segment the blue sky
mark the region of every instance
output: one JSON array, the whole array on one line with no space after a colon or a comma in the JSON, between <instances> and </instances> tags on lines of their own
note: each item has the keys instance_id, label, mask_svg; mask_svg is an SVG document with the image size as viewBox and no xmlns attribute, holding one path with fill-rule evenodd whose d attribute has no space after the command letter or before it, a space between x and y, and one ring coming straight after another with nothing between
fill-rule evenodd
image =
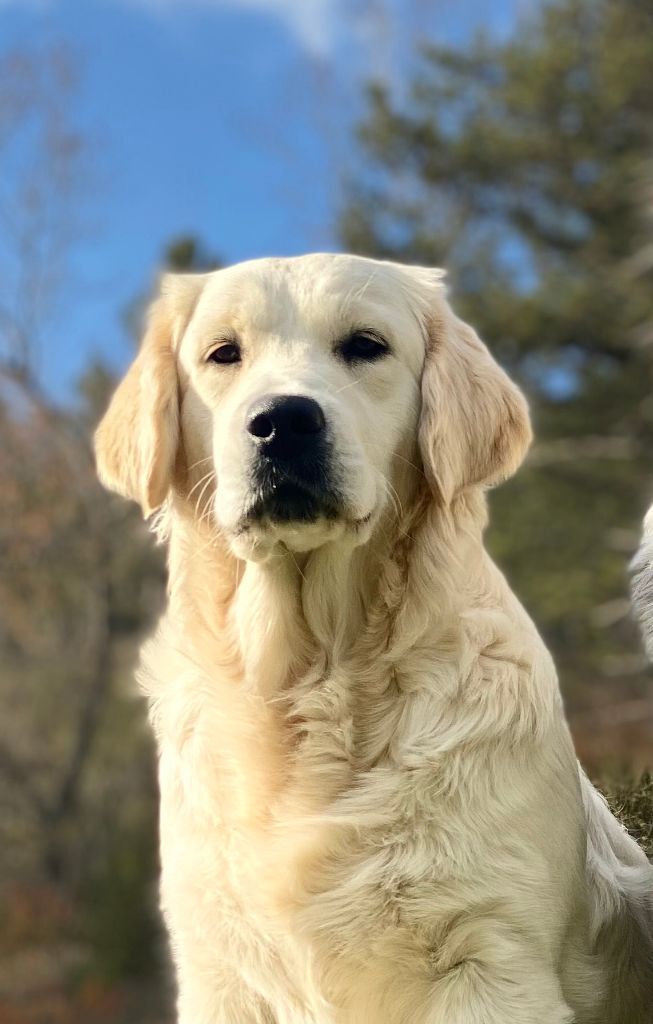
<instances>
[{"instance_id":1,"label":"blue sky","mask_svg":"<svg viewBox=\"0 0 653 1024\"><path fill-rule=\"evenodd\" d=\"M133 298L148 289L166 241L185 232L199 235L207 248L229 262L269 254L291 254L339 247L333 229L343 173L356 165L351 131L361 112L361 83L374 74L401 81L416 37L461 43L480 26L499 35L510 31L517 17L536 0L331 0L0 0L0 51L66 44L80 68L74 115L90 143L89 185L83 206L84 238L75 248L74 275L64 283L41 358L44 383L56 396L66 396L91 355L98 354L118 369L126 365L134 345L123 325L122 312Z\"/></svg>"}]
</instances>

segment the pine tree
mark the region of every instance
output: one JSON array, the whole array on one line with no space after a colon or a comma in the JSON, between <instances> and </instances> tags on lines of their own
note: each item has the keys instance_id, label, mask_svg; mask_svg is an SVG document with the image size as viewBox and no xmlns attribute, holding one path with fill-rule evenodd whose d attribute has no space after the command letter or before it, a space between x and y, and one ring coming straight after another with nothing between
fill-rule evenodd
<instances>
[{"instance_id":1,"label":"pine tree","mask_svg":"<svg viewBox=\"0 0 653 1024\"><path fill-rule=\"evenodd\" d=\"M475 326L530 397L538 440L529 463L515 481L493 495L490 543L554 650L581 752L595 762L607 755L645 760L650 754L649 684L636 632L628 616L626 566L637 540L639 523L653 493L653 407L652 370L653 272L645 213L653 142L653 4L648 0L554 0L522 22L512 39L498 43L480 37L465 51L427 45L419 56L413 80L402 97L382 83L372 84L360 138L365 158L342 215L343 242L354 251L449 267L453 303Z\"/></svg>"}]
</instances>

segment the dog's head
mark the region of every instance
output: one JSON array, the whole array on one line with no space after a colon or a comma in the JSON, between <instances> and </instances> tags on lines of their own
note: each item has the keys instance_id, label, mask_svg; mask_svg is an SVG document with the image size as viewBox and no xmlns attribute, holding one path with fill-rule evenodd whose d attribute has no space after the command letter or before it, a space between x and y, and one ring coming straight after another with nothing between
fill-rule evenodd
<instances>
[{"instance_id":1,"label":"dog's head","mask_svg":"<svg viewBox=\"0 0 653 1024\"><path fill-rule=\"evenodd\" d=\"M280 543L294 550L309 550L345 533L357 544L366 541L396 488L399 469L424 473L435 500L447 506L463 489L494 484L514 471L522 460L531 437L525 400L471 329L457 319L446 302L441 272L341 255L315 255L297 258L253 261L205 275L167 275L150 314L149 326L140 352L115 395L95 437L99 474L105 485L140 502L147 516L159 507L172 489L215 523L239 556L259 558Z\"/></svg>"}]
</instances>

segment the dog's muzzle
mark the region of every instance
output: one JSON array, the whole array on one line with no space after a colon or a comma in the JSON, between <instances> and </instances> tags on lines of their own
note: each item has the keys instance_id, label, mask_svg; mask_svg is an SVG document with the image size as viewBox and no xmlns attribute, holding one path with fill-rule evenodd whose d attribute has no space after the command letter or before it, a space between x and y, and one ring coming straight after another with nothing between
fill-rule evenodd
<instances>
[{"instance_id":1,"label":"dog's muzzle","mask_svg":"<svg viewBox=\"0 0 653 1024\"><path fill-rule=\"evenodd\" d=\"M252 466L252 502L247 513L248 520L267 519L278 522L312 522L319 517L336 518L342 502L332 479L330 446L327 423L322 407L314 399L300 395L269 395L257 400L248 411L246 426L254 450Z\"/></svg>"}]
</instances>

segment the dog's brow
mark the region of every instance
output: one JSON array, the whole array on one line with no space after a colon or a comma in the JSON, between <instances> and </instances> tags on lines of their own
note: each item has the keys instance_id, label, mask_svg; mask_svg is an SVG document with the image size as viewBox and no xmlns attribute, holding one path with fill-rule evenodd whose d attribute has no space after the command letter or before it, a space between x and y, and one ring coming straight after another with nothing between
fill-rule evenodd
<instances>
[{"instance_id":1,"label":"dog's brow","mask_svg":"<svg viewBox=\"0 0 653 1024\"><path fill-rule=\"evenodd\" d=\"M365 295L371 284L376 276L376 271L372 270L367 277L361 284L353 286L344 294L340 300L340 304L343 310L348 312L353 303L362 299Z\"/></svg>"},{"instance_id":2,"label":"dog's brow","mask_svg":"<svg viewBox=\"0 0 653 1024\"><path fill-rule=\"evenodd\" d=\"M377 275L376 269L373 269L368 276L365 282L361 286L354 294L357 299L361 299L367 291L370 285Z\"/></svg>"}]
</instances>

